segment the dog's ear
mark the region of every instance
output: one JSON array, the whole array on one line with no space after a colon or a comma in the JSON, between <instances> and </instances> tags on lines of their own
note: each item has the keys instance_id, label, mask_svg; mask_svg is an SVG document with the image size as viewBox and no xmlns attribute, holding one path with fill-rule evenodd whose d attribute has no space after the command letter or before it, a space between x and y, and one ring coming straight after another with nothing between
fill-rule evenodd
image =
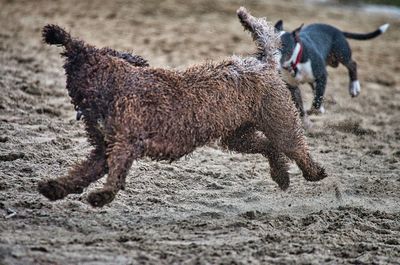
<instances>
[{"instance_id":1,"label":"dog's ear","mask_svg":"<svg viewBox=\"0 0 400 265\"><path fill-rule=\"evenodd\" d=\"M292 33L293 37L294 37L296 42L300 42L300 37L299 35L302 28L304 24L301 24L301 26L295 29Z\"/></svg>"},{"instance_id":2,"label":"dog's ear","mask_svg":"<svg viewBox=\"0 0 400 265\"><path fill-rule=\"evenodd\" d=\"M283 20L279 20L279 22L278 20L274 26L275 30L278 32L284 31L283 30Z\"/></svg>"}]
</instances>

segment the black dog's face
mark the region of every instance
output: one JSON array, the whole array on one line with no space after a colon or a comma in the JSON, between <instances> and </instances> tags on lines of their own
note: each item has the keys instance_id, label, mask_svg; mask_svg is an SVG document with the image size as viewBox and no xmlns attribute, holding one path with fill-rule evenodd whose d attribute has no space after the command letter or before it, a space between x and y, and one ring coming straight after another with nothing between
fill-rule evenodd
<instances>
[{"instance_id":1,"label":"black dog's face","mask_svg":"<svg viewBox=\"0 0 400 265\"><path fill-rule=\"evenodd\" d=\"M280 54L276 57L279 57L277 58L280 64L280 67L287 70L290 70L293 53L296 47L296 45L300 40L299 33L302 27L302 25L298 28L291 32L287 32L283 30L283 22L284 21L280 20L275 24L275 31L280 33L281 43L281 47L279 50Z\"/></svg>"},{"instance_id":2,"label":"black dog's face","mask_svg":"<svg viewBox=\"0 0 400 265\"><path fill-rule=\"evenodd\" d=\"M296 42L294 37L292 33L284 32L281 36L281 48L279 49L280 55L279 61L282 68L287 69L290 65L289 61L295 48Z\"/></svg>"}]
</instances>

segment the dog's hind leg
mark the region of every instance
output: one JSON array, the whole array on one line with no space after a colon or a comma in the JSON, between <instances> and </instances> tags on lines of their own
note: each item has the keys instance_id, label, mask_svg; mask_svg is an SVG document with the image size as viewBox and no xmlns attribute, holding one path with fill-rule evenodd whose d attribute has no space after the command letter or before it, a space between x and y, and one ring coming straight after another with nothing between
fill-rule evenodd
<instances>
[{"instance_id":1,"label":"dog's hind leg","mask_svg":"<svg viewBox=\"0 0 400 265\"><path fill-rule=\"evenodd\" d=\"M288 160L283 153L279 153L265 136L265 135L260 132L257 132L254 127L250 126L245 126L238 129L230 135L223 138L222 137L221 144L230 150L243 153L254 154L261 154L267 157L270 165L270 171L271 177L279 186L282 190L286 190L289 186L290 182L288 170Z\"/></svg>"},{"instance_id":2,"label":"dog's hind leg","mask_svg":"<svg viewBox=\"0 0 400 265\"><path fill-rule=\"evenodd\" d=\"M109 170L106 182L103 188L99 190L91 192L88 197L88 202L94 207L101 207L108 203L112 202L119 190L124 189L125 185L126 178L133 161L141 156L141 145L134 145L127 140L119 140L110 145L107 151L107 162ZM117 136L115 139L124 139Z\"/></svg>"},{"instance_id":3,"label":"dog's hind leg","mask_svg":"<svg viewBox=\"0 0 400 265\"><path fill-rule=\"evenodd\" d=\"M69 174L58 178L39 182L38 187L39 192L49 199L54 200L62 199L69 194L75 193L80 194L91 183L101 178L106 174L108 169L106 161L105 146L103 141L98 139L98 143L95 145L95 149L92 150L87 159L83 161L70 170Z\"/></svg>"},{"instance_id":4,"label":"dog's hind leg","mask_svg":"<svg viewBox=\"0 0 400 265\"><path fill-rule=\"evenodd\" d=\"M305 110L304 111L304 106L302 98L300 89L298 86L294 86L287 84L287 86L291 93L292 99L293 100L301 118L302 119L304 128L307 129L311 128L312 124Z\"/></svg>"},{"instance_id":5,"label":"dog's hind leg","mask_svg":"<svg viewBox=\"0 0 400 265\"><path fill-rule=\"evenodd\" d=\"M352 97L355 97L359 95L361 90L360 85L357 74L357 64L352 58L352 52L349 44L343 36L339 36L333 45L331 51L330 57L333 57L337 59L337 61L344 65L348 70L350 82L349 87L349 92Z\"/></svg>"},{"instance_id":6,"label":"dog's hind leg","mask_svg":"<svg viewBox=\"0 0 400 265\"><path fill-rule=\"evenodd\" d=\"M352 97L355 97L359 95L361 91L360 82L359 84L357 73L357 63L351 59L347 62L342 63L346 66L347 70L348 69L350 81L349 88L349 92Z\"/></svg>"}]
</instances>

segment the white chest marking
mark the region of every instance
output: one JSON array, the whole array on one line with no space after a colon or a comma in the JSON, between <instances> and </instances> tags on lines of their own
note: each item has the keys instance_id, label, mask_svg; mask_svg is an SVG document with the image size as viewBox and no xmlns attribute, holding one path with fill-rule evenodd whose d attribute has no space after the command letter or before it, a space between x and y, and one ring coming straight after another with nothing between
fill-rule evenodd
<instances>
[{"instance_id":1,"label":"white chest marking","mask_svg":"<svg viewBox=\"0 0 400 265\"><path fill-rule=\"evenodd\" d=\"M297 42L294 49L292 54L288 61L284 62L283 65L284 68L288 68L289 67L296 62L298 56L301 50L301 46L300 43Z\"/></svg>"},{"instance_id":2,"label":"white chest marking","mask_svg":"<svg viewBox=\"0 0 400 265\"><path fill-rule=\"evenodd\" d=\"M294 76L286 70L283 70L283 77L284 81L291 85L296 86L303 83L312 83L315 81L315 77L314 77L311 64L311 60L306 61L308 62L303 63L299 63L297 66L297 72L295 76Z\"/></svg>"}]
</instances>

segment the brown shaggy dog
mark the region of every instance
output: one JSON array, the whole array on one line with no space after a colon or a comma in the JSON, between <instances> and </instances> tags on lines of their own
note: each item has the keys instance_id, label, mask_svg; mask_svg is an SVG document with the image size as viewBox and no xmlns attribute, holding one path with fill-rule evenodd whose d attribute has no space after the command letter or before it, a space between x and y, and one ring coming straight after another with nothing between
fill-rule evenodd
<instances>
[{"instance_id":1,"label":"brown shaggy dog","mask_svg":"<svg viewBox=\"0 0 400 265\"><path fill-rule=\"evenodd\" d=\"M119 53L108 49L99 49L71 37L66 31L55 25L46 25L43 30L44 41L49 44L65 46L65 50L63 54L66 58L65 68L67 77L67 88L73 104L82 112L87 133L94 148L86 160L75 166L67 176L39 182L39 191L50 200L60 199L71 193L80 193L91 183L109 173L104 187L89 194L88 201L93 206L100 207L112 201L119 190L124 188L126 177L133 161L145 156L158 160L175 160L194 151L196 147L203 146L221 137L223 145L232 150L247 153L262 153L269 159L272 177L283 190L289 186L289 179L286 156L295 161L302 171L305 178L310 181L317 181L326 177L324 170L311 159L302 131L297 113L288 90L278 74L277 65L273 57L279 43L272 27L262 20L251 18L243 8L237 12L243 22L256 29L253 34L263 59L233 57L217 63L210 62L191 67L184 71L178 71L146 67L145 61L135 55L136 63L127 63L125 58ZM262 131L264 135L257 134L255 130Z\"/></svg>"}]
</instances>

